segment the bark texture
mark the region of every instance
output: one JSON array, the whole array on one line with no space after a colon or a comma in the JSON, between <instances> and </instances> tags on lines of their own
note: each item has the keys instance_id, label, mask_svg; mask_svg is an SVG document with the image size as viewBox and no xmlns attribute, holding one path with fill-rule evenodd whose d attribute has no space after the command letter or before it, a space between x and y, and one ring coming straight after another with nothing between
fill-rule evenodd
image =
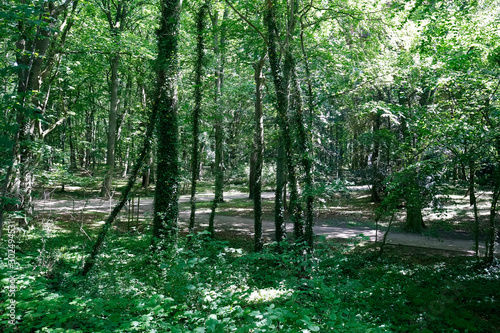
<instances>
[{"instance_id":1,"label":"bark texture","mask_svg":"<svg viewBox=\"0 0 500 333\"><path fill-rule=\"evenodd\" d=\"M178 46L180 15L180 0L162 0L160 4L161 10L160 27L157 32L158 38L157 83L157 91L153 107L158 109L158 145L156 157L157 161L157 168L153 228L153 240L171 239L176 237L177 233L179 182L178 149L178 117L177 94L178 58Z\"/></svg>"}]
</instances>

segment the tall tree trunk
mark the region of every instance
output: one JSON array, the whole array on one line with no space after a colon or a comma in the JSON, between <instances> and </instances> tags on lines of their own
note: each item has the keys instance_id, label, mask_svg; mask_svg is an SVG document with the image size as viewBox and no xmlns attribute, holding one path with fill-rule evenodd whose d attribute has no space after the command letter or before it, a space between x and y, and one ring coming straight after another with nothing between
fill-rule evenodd
<instances>
[{"instance_id":1,"label":"tall tree trunk","mask_svg":"<svg viewBox=\"0 0 500 333\"><path fill-rule=\"evenodd\" d=\"M100 195L102 197L108 197L112 196L112 190L111 188L113 175L115 162L116 134L117 134L117 113L119 101L118 96L118 87L119 83L118 78L119 55L117 54L111 58L111 89L110 106L108 118L109 119L108 126L108 134L106 162L106 173Z\"/></svg>"},{"instance_id":2,"label":"tall tree trunk","mask_svg":"<svg viewBox=\"0 0 500 333\"><path fill-rule=\"evenodd\" d=\"M204 24L204 19L206 6L202 5L198 12L196 19L197 39L197 53L195 73L195 80L194 101L195 103L193 111L192 120L193 131L192 129L193 140L191 166L192 170L191 185L191 194L190 203L191 209L189 227L190 234L194 234L196 205L196 191L197 181L200 175L200 164L199 157L200 153L199 140L199 128L202 97L202 82L204 53L204 40L203 36Z\"/></svg>"},{"instance_id":3,"label":"tall tree trunk","mask_svg":"<svg viewBox=\"0 0 500 333\"><path fill-rule=\"evenodd\" d=\"M218 14L216 9L212 17L212 24L214 31L214 52L218 63L215 72L215 87L214 102L216 110L215 113L215 191L214 200L212 203L211 213L209 219L209 224L208 231L214 236L214 222L216 210L219 203L223 202L224 170L224 165L223 161L224 155L223 151L224 131L223 125L224 115L224 107L222 99L224 75L225 54L226 34L226 24L229 12L227 6L224 10L223 21L220 27L220 42L218 38Z\"/></svg>"},{"instance_id":4,"label":"tall tree trunk","mask_svg":"<svg viewBox=\"0 0 500 333\"><path fill-rule=\"evenodd\" d=\"M378 203L382 201L380 197L380 193L382 188L382 181L379 169L380 142L379 134L381 123L381 116L377 109L377 113L373 115L373 151L371 161L372 176L371 183L371 201ZM379 100L383 99L379 96Z\"/></svg>"},{"instance_id":5,"label":"tall tree trunk","mask_svg":"<svg viewBox=\"0 0 500 333\"><path fill-rule=\"evenodd\" d=\"M254 65L255 71L254 77L256 88L255 114L254 117L255 126L254 143L254 151L252 155L255 156L254 163L253 181L250 185L253 190L254 212L254 229L255 233L254 240L254 248L255 252L259 252L263 249L262 226L262 203L261 199L262 185L263 148L264 145L263 129L262 88L264 79L262 75L263 68L265 63L266 55L264 54L259 61ZM280 235L280 243L284 235ZM284 232L280 228L280 233Z\"/></svg>"},{"instance_id":6,"label":"tall tree trunk","mask_svg":"<svg viewBox=\"0 0 500 333\"><path fill-rule=\"evenodd\" d=\"M153 239L173 239L177 236L179 167L178 162L178 117L177 96L178 52L180 13L180 0L161 0L160 5L161 11L160 26L157 31L158 43L157 76L157 91L153 107L158 109L158 144L156 157L157 161L157 168L153 228Z\"/></svg>"},{"instance_id":7,"label":"tall tree trunk","mask_svg":"<svg viewBox=\"0 0 500 333\"><path fill-rule=\"evenodd\" d=\"M409 182L410 182L405 190L406 192L405 198L406 202L406 211L407 215L406 222L406 228L410 231L420 233L425 226L423 221L422 210L422 202L420 196L420 185L418 181L418 174L412 174Z\"/></svg>"},{"instance_id":8,"label":"tall tree trunk","mask_svg":"<svg viewBox=\"0 0 500 333\"><path fill-rule=\"evenodd\" d=\"M293 60L290 50L285 51L285 58L283 66L283 77L280 73L280 69L279 56L277 52L278 36L278 29L275 21L274 6L271 0L268 0L268 7L265 19L268 29L268 52L272 75L276 93L276 104L278 116L278 123L280 130L280 140L284 146L286 166L288 173L288 178L290 186L290 206L292 210L292 219L294 226L294 234L297 241L300 241L303 237L303 230L302 211L298 196L295 167L292 157L292 142L289 130L289 124L288 109L289 105L288 100L290 77ZM288 33L294 29L289 25Z\"/></svg>"}]
</instances>

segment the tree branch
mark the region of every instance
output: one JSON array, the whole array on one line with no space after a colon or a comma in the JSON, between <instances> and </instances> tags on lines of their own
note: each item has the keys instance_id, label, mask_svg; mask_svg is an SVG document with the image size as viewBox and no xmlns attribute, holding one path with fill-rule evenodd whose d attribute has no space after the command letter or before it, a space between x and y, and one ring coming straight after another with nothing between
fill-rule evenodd
<instances>
[{"instance_id":1,"label":"tree branch","mask_svg":"<svg viewBox=\"0 0 500 333\"><path fill-rule=\"evenodd\" d=\"M267 39L263 33L253 24L244 16L227 0L225 0L225 3L232 8L235 13L241 18L251 27L261 36L266 45L268 45L268 43Z\"/></svg>"}]
</instances>

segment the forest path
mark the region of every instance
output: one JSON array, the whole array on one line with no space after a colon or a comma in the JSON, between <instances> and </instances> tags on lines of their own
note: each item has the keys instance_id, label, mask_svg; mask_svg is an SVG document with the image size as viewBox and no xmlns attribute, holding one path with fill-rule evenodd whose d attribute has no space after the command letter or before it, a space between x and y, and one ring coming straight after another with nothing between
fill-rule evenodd
<instances>
[{"instance_id":1,"label":"forest path","mask_svg":"<svg viewBox=\"0 0 500 333\"><path fill-rule=\"evenodd\" d=\"M424 248L463 252L473 254L474 243L472 239L464 239L458 235L454 238L437 238L413 233L391 232L387 239L387 244L420 247ZM116 204L117 200L92 199L82 200L67 200L52 199L48 200L38 200L34 202L36 212L49 213L67 213L78 214L82 212L109 213ZM363 241L380 242L383 238L385 232L368 227L356 226L345 226L342 222L337 226L332 226L332 220L324 220L316 218L314 228L315 235L322 235L329 239L343 239L358 238L361 234L366 237ZM250 236L254 235L254 219L246 217L217 214L215 220L216 232L222 230L236 232ZM206 208L198 208L196 218L197 231L205 230L208 225L210 210ZM139 214L141 218L152 215L153 209L153 200L149 198L141 198L139 205ZM263 220L263 229L264 237L269 241L274 238L274 221L268 220ZM188 208L181 210L179 214L180 227L186 230L190 212ZM224 193L224 199L228 201L239 199L248 199L248 194L239 192ZM196 202L207 202L213 199L213 194L198 194ZM274 192L262 192L262 199L273 200ZM179 198L179 203L189 203L189 195L184 195ZM128 206L124 206L121 213L122 218L128 214ZM287 232L293 232L293 223L287 222ZM134 204L134 216L136 216L138 203L136 198ZM484 244L481 245L480 252L484 252ZM499 254L498 245L495 252Z\"/></svg>"}]
</instances>

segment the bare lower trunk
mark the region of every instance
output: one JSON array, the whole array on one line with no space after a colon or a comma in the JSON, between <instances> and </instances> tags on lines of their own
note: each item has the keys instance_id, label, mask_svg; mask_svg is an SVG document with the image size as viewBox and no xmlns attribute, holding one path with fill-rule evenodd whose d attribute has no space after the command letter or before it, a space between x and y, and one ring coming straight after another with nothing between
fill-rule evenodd
<instances>
[{"instance_id":1,"label":"bare lower trunk","mask_svg":"<svg viewBox=\"0 0 500 333\"><path fill-rule=\"evenodd\" d=\"M406 222L406 226L408 230L414 232L418 232L416 233L422 232L424 225L422 213L422 209L419 203L417 202L413 202L411 203L407 203L406 211L407 213Z\"/></svg>"},{"instance_id":2,"label":"bare lower trunk","mask_svg":"<svg viewBox=\"0 0 500 333\"><path fill-rule=\"evenodd\" d=\"M128 177L127 176L129 165L129 160L130 148L130 144L127 144L127 146L125 156L124 166L122 176L122 178Z\"/></svg>"},{"instance_id":3,"label":"bare lower trunk","mask_svg":"<svg viewBox=\"0 0 500 333\"><path fill-rule=\"evenodd\" d=\"M250 164L249 176L249 180L248 178L249 184L249 199L253 200L255 196L254 191L255 180L256 164L257 155L255 151L250 155L250 161L249 166Z\"/></svg>"},{"instance_id":4,"label":"bare lower trunk","mask_svg":"<svg viewBox=\"0 0 500 333\"><path fill-rule=\"evenodd\" d=\"M281 144L278 149L277 156L276 181L275 202L275 241L279 244L286 238L285 213L284 202L283 204L285 181L285 152Z\"/></svg>"},{"instance_id":5,"label":"bare lower trunk","mask_svg":"<svg viewBox=\"0 0 500 333\"><path fill-rule=\"evenodd\" d=\"M253 190L254 210L254 227L255 233L254 240L254 251L259 252L263 250L262 228L262 204L261 200L262 184L263 149L264 142L263 133L264 130L263 125L262 92L263 81L262 72L265 61L265 54L259 62L255 64L255 73L254 77L256 86L255 116L254 117L255 126L254 143L254 164L253 181L250 185Z\"/></svg>"}]
</instances>

